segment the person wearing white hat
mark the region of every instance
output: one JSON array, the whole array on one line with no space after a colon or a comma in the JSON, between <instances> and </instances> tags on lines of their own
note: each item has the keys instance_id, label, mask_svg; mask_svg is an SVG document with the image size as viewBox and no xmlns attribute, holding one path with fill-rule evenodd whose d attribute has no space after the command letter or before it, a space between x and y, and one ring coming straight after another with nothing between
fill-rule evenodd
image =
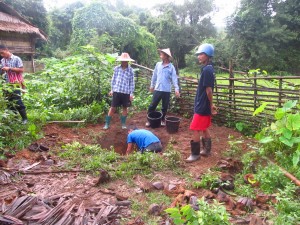
<instances>
[{"instance_id":1,"label":"person wearing white hat","mask_svg":"<svg viewBox=\"0 0 300 225\"><path fill-rule=\"evenodd\" d=\"M105 125L102 129L109 129L111 119L113 115L116 110L116 107L122 106L123 109L121 117L121 121L122 129L127 129L126 124L127 113L127 109L130 105L130 104L133 99L133 94L135 86L134 79L134 71L127 62L131 62L135 61L129 57L131 56L127 53L122 53L117 59L116 61L120 61L122 64L114 68L114 72L111 83L111 90L109 95L113 97L110 109L105 119Z\"/></svg>"},{"instance_id":2,"label":"person wearing white hat","mask_svg":"<svg viewBox=\"0 0 300 225\"><path fill-rule=\"evenodd\" d=\"M148 113L155 111L160 101L162 101L162 106L161 110L163 115L161 125L164 126L165 124L165 117L169 106L172 82L175 88L175 93L176 97L180 97L180 95L178 83L178 79L175 68L171 62L170 62L172 57L171 52L169 48L166 49L158 49L162 61L157 63L152 76L150 88L150 92L153 92L152 102L148 108ZM148 128L151 124L147 121L146 125Z\"/></svg>"}]
</instances>

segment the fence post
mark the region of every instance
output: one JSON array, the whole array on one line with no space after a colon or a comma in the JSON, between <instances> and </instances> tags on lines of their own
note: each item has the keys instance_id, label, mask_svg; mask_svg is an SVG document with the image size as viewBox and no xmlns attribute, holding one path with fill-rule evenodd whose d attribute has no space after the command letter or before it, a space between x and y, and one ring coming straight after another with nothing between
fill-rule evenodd
<instances>
[{"instance_id":1,"label":"fence post","mask_svg":"<svg viewBox=\"0 0 300 225\"><path fill-rule=\"evenodd\" d=\"M230 60L229 65L229 96L230 108L234 110L234 115L235 113L236 105L235 98L234 83L234 79L233 81L234 76L233 69L232 60Z\"/></svg>"},{"instance_id":2,"label":"fence post","mask_svg":"<svg viewBox=\"0 0 300 225\"><path fill-rule=\"evenodd\" d=\"M282 86L283 80L281 76L280 75L279 84L279 100L278 98L279 102L278 100L278 106L281 107L282 103L281 105L282 97Z\"/></svg>"},{"instance_id":3,"label":"fence post","mask_svg":"<svg viewBox=\"0 0 300 225\"><path fill-rule=\"evenodd\" d=\"M254 74L254 112L257 108L257 78L256 80L257 75L255 71Z\"/></svg>"}]
</instances>

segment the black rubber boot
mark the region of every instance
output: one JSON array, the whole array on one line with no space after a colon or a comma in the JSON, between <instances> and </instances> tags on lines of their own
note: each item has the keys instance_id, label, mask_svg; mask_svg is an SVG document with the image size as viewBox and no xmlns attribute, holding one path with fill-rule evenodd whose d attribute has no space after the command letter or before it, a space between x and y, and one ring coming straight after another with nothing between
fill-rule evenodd
<instances>
[{"instance_id":1,"label":"black rubber boot","mask_svg":"<svg viewBox=\"0 0 300 225\"><path fill-rule=\"evenodd\" d=\"M211 154L211 147L212 143L211 138L202 138L203 150L201 150L200 155L203 156L210 156Z\"/></svg>"},{"instance_id":2,"label":"black rubber boot","mask_svg":"<svg viewBox=\"0 0 300 225\"><path fill-rule=\"evenodd\" d=\"M20 111L19 109L19 114L20 114L22 118L22 122L23 124L27 124L28 121L27 116L26 109L21 109Z\"/></svg>"},{"instance_id":3,"label":"black rubber boot","mask_svg":"<svg viewBox=\"0 0 300 225\"><path fill-rule=\"evenodd\" d=\"M200 142L196 142L192 141L190 142L191 146L191 154L185 161L189 163L191 162L198 161L196 160L200 159Z\"/></svg>"}]
</instances>

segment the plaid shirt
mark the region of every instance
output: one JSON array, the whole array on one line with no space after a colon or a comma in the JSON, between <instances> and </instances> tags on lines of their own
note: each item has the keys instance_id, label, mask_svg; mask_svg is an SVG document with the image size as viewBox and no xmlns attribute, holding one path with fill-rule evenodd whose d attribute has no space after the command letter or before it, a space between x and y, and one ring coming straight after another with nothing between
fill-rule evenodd
<instances>
[{"instance_id":1,"label":"plaid shirt","mask_svg":"<svg viewBox=\"0 0 300 225\"><path fill-rule=\"evenodd\" d=\"M114 72L113 77L111 83L111 88L112 92L116 92L121 93L128 94L132 95L134 91L135 86L134 79L134 74L133 69L129 66L125 69L123 70L121 66L121 65L114 68Z\"/></svg>"},{"instance_id":2,"label":"plaid shirt","mask_svg":"<svg viewBox=\"0 0 300 225\"><path fill-rule=\"evenodd\" d=\"M3 58L1 59L1 63L2 67L19 68L23 68L23 63L20 57L16 56L12 54L10 58L9 59ZM17 73L10 70L5 74L4 80L5 79L7 83L23 83L24 81L23 74L21 73Z\"/></svg>"}]
</instances>

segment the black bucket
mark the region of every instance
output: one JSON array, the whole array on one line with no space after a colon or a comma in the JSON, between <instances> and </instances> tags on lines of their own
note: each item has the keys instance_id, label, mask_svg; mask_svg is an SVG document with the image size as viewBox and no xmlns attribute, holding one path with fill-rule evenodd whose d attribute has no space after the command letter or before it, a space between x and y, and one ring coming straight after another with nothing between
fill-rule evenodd
<instances>
[{"instance_id":1,"label":"black bucket","mask_svg":"<svg viewBox=\"0 0 300 225\"><path fill-rule=\"evenodd\" d=\"M150 127L153 128L157 128L161 126L161 121L163 114L161 112L156 111L148 113L148 116L147 117L150 124Z\"/></svg>"},{"instance_id":2,"label":"black bucket","mask_svg":"<svg viewBox=\"0 0 300 225\"><path fill-rule=\"evenodd\" d=\"M167 118L166 116L166 126L167 132L173 134L171 133L175 133L178 132L180 121L181 119L177 117L172 116L168 116Z\"/></svg>"}]
</instances>

